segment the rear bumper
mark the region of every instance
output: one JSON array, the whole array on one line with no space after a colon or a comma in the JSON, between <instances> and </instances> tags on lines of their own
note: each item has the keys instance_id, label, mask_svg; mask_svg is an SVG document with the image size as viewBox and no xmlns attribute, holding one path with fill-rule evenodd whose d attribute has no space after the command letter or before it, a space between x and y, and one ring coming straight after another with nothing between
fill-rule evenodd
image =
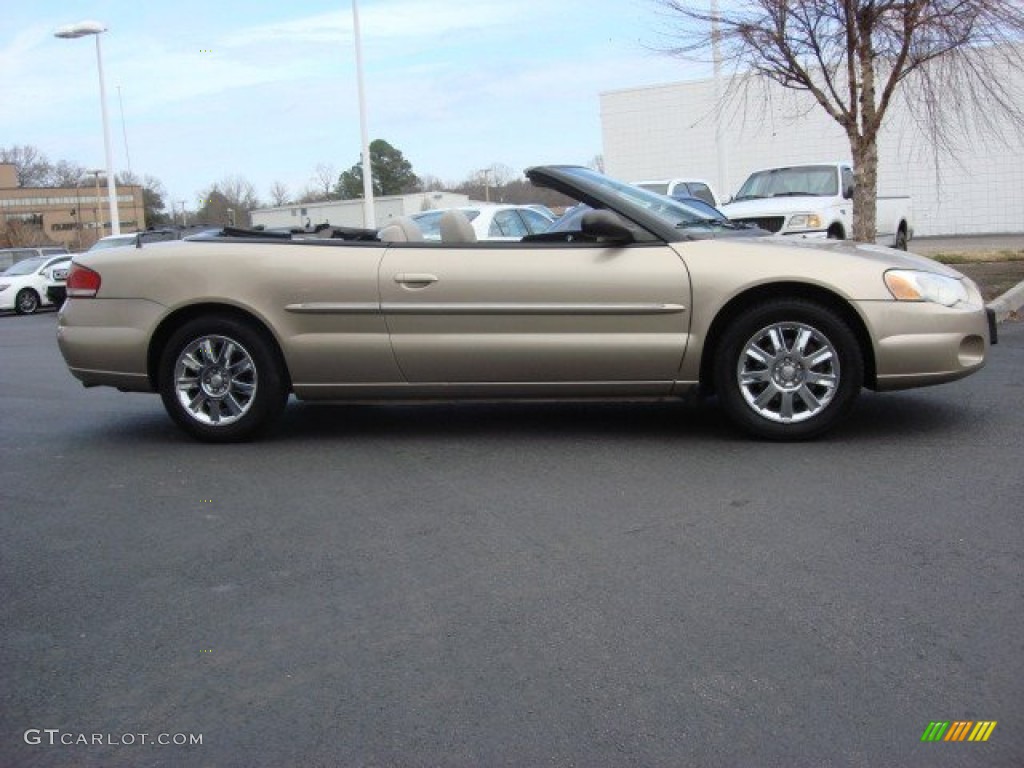
<instances>
[{"instance_id":1,"label":"rear bumper","mask_svg":"<svg viewBox=\"0 0 1024 768\"><path fill-rule=\"evenodd\" d=\"M165 310L161 305L149 301L126 299L73 299L65 301L58 317L57 338L59 348L72 374L87 386L110 386L133 391L152 391L148 373L148 350L151 337Z\"/></svg>"}]
</instances>

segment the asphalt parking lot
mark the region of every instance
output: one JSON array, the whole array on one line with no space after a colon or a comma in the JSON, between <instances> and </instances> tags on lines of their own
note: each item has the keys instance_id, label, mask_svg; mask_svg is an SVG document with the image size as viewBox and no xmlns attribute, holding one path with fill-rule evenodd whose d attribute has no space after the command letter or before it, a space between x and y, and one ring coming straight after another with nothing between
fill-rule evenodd
<instances>
[{"instance_id":1,"label":"asphalt parking lot","mask_svg":"<svg viewBox=\"0 0 1024 768\"><path fill-rule=\"evenodd\" d=\"M785 446L750 441L735 434L712 404L377 406L291 404L277 433L262 443L223 447L192 443L172 426L157 397L82 389L65 371L53 338L55 314L0 317L0 591L0 766L1020 766L1024 760L1024 538L1021 534L1024 323L1005 324L986 370L961 382L905 393L863 396L850 423L823 441ZM921 742L931 721L997 721L986 743Z\"/></svg>"}]
</instances>

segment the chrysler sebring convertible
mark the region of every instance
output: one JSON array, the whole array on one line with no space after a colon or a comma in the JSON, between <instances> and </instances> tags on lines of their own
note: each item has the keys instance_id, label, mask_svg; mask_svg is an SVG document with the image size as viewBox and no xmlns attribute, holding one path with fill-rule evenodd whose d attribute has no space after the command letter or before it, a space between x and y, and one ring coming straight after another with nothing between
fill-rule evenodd
<instances>
[{"instance_id":1,"label":"chrysler sebring convertible","mask_svg":"<svg viewBox=\"0 0 1024 768\"><path fill-rule=\"evenodd\" d=\"M707 239L686 231L687 214L674 201L577 166L547 166L527 170L529 180L591 207L576 231L531 234L515 242L477 242L472 226L456 210L444 214L440 240L426 240L411 219L392 219L381 230L331 229L309 235L227 229L195 238L75 255L58 324L58 344L72 374L86 386L112 386L124 391L159 393L171 418L191 435L206 441L237 441L257 436L276 420L291 394L301 400L418 401L472 399L668 399L699 391L715 395L728 419L755 437L805 440L825 433L848 414L862 388L889 391L955 381L982 368L996 329L976 286L963 275L931 260L877 246L844 242L808 244L773 238Z\"/></svg>"}]
</instances>

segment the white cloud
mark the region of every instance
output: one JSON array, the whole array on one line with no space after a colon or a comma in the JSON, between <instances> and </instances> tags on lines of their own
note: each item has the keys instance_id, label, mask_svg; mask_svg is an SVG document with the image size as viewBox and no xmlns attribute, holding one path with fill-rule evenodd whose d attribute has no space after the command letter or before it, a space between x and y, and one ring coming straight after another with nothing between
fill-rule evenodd
<instances>
[{"instance_id":1,"label":"white cloud","mask_svg":"<svg viewBox=\"0 0 1024 768\"><path fill-rule=\"evenodd\" d=\"M391 0L360 8L360 34L369 42L376 40L424 40L435 42L438 37L453 33L514 23L523 17L531 6L541 7L540 3L529 0L522 2L481 2L477 0L448 0L444 3L426 3L421 0ZM229 46L240 46L287 42L291 44L332 43L351 38L353 31L353 18L350 11L340 10L295 19L243 28L224 37L221 42Z\"/></svg>"}]
</instances>

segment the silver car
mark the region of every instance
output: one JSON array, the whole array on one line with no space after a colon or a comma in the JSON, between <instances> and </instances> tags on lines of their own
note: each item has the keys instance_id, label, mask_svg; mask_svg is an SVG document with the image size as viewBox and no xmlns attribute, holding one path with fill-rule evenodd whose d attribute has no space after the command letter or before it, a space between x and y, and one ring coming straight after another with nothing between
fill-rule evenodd
<instances>
[{"instance_id":1,"label":"silver car","mask_svg":"<svg viewBox=\"0 0 1024 768\"><path fill-rule=\"evenodd\" d=\"M861 389L894 390L953 381L981 369L996 331L973 282L935 261L880 247L845 242L802 244L775 238L697 239L679 224L687 218L676 202L578 166L545 166L527 171L532 182L592 206L577 231L531 234L513 242L478 242L472 226L456 211L446 212L438 241L425 240L413 221L397 220L380 232L342 230L307 239L235 230L194 239L76 255L57 329L60 348L72 374L88 386L105 385L128 391L159 392L170 416L189 433L205 441L251 439L273 423L291 394L302 400L675 398L699 389L716 394L728 418L752 435L773 439L805 439L823 434L847 415Z\"/></svg>"}]
</instances>

